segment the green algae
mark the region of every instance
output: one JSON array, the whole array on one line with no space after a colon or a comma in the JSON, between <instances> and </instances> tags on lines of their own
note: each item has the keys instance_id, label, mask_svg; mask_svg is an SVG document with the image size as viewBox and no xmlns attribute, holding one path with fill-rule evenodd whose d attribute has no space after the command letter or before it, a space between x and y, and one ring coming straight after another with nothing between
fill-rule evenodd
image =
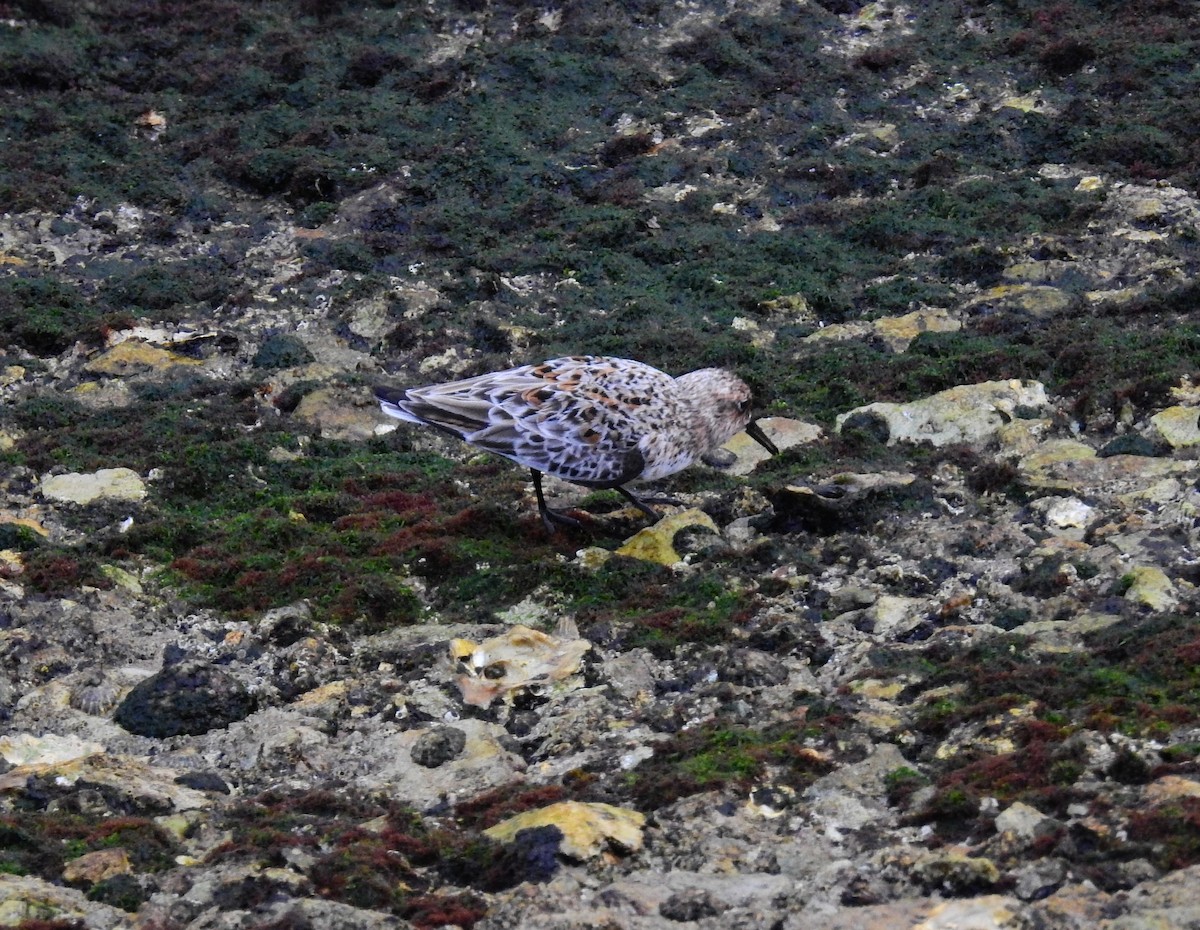
<instances>
[{"instance_id":1,"label":"green algae","mask_svg":"<svg viewBox=\"0 0 1200 930\"><path fill-rule=\"evenodd\" d=\"M0 277L0 338L37 355L53 355L68 347L80 334L97 328L102 314L87 302L77 288L52 276L32 275L28 277Z\"/></svg>"}]
</instances>

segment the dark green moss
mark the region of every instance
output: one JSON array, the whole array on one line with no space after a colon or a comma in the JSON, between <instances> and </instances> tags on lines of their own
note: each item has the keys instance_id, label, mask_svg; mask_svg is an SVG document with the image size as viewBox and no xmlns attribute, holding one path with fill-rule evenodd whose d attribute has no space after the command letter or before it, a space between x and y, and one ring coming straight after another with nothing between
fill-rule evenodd
<instances>
[{"instance_id":1,"label":"dark green moss","mask_svg":"<svg viewBox=\"0 0 1200 930\"><path fill-rule=\"evenodd\" d=\"M43 544L43 539L29 527L13 523L0 523L0 549L9 549L21 552L28 552L36 549Z\"/></svg>"},{"instance_id":2,"label":"dark green moss","mask_svg":"<svg viewBox=\"0 0 1200 930\"><path fill-rule=\"evenodd\" d=\"M288 334L280 334L269 337L261 344L252 361L255 367L269 370L293 367L313 361L314 357L301 340Z\"/></svg>"},{"instance_id":3,"label":"dark green moss","mask_svg":"<svg viewBox=\"0 0 1200 930\"><path fill-rule=\"evenodd\" d=\"M94 336L100 316L88 303L74 286L53 276L31 276L25 277L0 277L0 340L12 343L36 355L45 356L57 354L77 340Z\"/></svg>"}]
</instances>

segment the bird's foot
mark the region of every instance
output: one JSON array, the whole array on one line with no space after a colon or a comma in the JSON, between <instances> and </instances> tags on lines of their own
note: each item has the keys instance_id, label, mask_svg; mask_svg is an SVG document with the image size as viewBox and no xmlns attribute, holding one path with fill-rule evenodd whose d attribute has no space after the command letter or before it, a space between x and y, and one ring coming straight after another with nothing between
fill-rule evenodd
<instances>
[{"instance_id":1,"label":"bird's foot","mask_svg":"<svg viewBox=\"0 0 1200 930\"><path fill-rule=\"evenodd\" d=\"M568 527L573 528L581 528L585 525L582 521L563 512L546 507L542 507L540 512L543 524L548 534L555 535L560 529Z\"/></svg>"}]
</instances>

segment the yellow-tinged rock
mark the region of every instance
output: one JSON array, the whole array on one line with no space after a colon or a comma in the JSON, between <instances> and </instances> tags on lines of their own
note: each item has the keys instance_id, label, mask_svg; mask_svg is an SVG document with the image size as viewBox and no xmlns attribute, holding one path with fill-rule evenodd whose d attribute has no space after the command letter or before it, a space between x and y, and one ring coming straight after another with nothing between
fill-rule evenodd
<instances>
[{"instance_id":1,"label":"yellow-tinged rock","mask_svg":"<svg viewBox=\"0 0 1200 930\"><path fill-rule=\"evenodd\" d=\"M827 325L804 337L803 342L812 343L831 341L845 341L853 339L861 339L872 335L874 331L873 324L869 321L858 320L847 322Z\"/></svg>"},{"instance_id":2,"label":"yellow-tinged rock","mask_svg":"<svg viewBox=\"0 0 1200 930\"><path fill-rule=\"evenodd\" d=\"M995 433L995 440L1002 451L1008 454L1024 455L1035 450L1050 426L1050 421L1046 419L1016 419L1000 426Z\"/></svg>"},{"instance_id":3,"label":"yellow-tinged rock","mask_svg":"<svg viewBox=\"0 0 1200 930\"><path fill-rule=\"evenodd\" d=\"M184 841L190 834L194 832L201 819L196 812L165 815L154 818L155 824L180 842Z\"/></svg>"},{"instance_id":4,"label":"yellow-tinged rock","mask_svg":"<svg viewBox=\"0 0 1200 930\"><path fill-rule=\"evenodd\" d=\"M1185 375L1180 378L1180 383L1170 389L1170 396L1184 406L1200 407L1200 382L1195 381L1190 377Z\"/></svg>"},{"instance_id":5,"label":"yellow-tinged rock","mask_svg":"<svg viewBox=\"0 0 1200 930\"><path fill-rule=\"evenodd\" d=\"M49 531L39 522L31 518L0 516L0 525L5 524L10 524L18 526L23 526L43 537L49 537Z\"/></svg>"},{"instance_id":6,"label":"yellow-tinged rock","mask_svg":"<svg viewBox=\"0 0 1200 930\"><path fill-rule=\"evenodd\" d=\"M1070 466L1074 463L1089 461L1096 458L1096 450L1083 443L1068 439L1046 441L1019 461L1018 466L1021 473L1038 486L1072 488L1072 483L1069 478Z\"/></svg>"},{"instance_id":7,"label":"yellow-tinged rock","mask_svg":"<svg viewBox=\"0 0 1200 930\"><path fill-rule=\"evenodd\" d=\"M870 699L891 701L900 695L907 686L906 682L899 680L862 679L851 683L850 687L852 692L866 698Z\"/></svg>"},{"instance_id":8,"label":"yellow-tinged rock","mask_svg":"<svg viewBox=\"0 0 1200 930\"><path fill-rule=\"evenodd\" d=\"M163 370L173 366L194 366L204 364L200 361L141 342L126 341L117 345L88 362L83 369L89 373L113 376L119 376Z\"/></svg>"},{"instance_id":9,"label":"yellow-tinged rock","mask_svg":"<svg viewBox=\"0 0 1200 930\"><path fill-rule=\"evenodd\" d=\"M759 305L766 311L784 316L795 322L813 322L815 319L808 301L802 294L791 294L764 301Z\"/></svg>"},{"instance_id":10,"label":"yellow-tinged rock","mask_svg":"<svg viewBox=\"0 0 1200 930\"><path fill-rule=\"evenodd\" d=\"M1152 196L1145 196L1134 201L1130 211L1133 218L1140 220L1149 220L1163 216L1167 211L1167 206L1161 198Z\"/></svg>"},{"instance_id":11,"label":"yellow-tinged rock","mask_svg":"<svg viewBox=\"0 0 1200 930\"><path fill-rule=\"evenodd\" d=\"M582 569L590 571L597 571L613 557L614 553L610 550L595 546L591 546L577 552L577 562Z\"/></svg>"},{"instance_id":12,"label":"yellow-tinged rock","mask_svg":"<svg viewBox=\"0 0 1200 930\"><path fill-rule=\"evenodd\" d=\"M984 857L970 855L960 849L950 848L931 851L920 856L914 865L913 872L930 886L955 888L972 887L997 884L1001 877L1000 870L992 860Z\"/></svg>"},{"instance_id":13,"label":"yellow-tinged rock","mask_svg":"<svg viewBox=\"0 0 1200 930\"><path fill-rule=\"evenodd\" d=\"M1200 408L1193 406L1172 406L1150 417L1150 422L1161 437L1174 448L1184 448L1200 444Z\"/></svg>"},{"instance_id":14,"label":"yellow-tinged rock","mask_svg":"<svg viewBox=\"0 0 1200 930\"><path fill-rule=\"evenodd\" d=\"M1175 586L1162 570L1155 566L1136 566L1125 575L1131 582L1124 596L1126 600L1146 606L1156 611L1170 610L1178 604L1178 599Z\"/></svg>"},{"instance_id":15,"label":"yellow-tinged rock","mask_svg":"<svg viewBox=\"0 0 1200 930\"><path fill-rule=\"evenodd\" d=\"M1053 113L1054 111L1046 102L1040 94L1027 94L1023 95L1013 96L1003 99L999 105L1003 108L1014 109L1024 113L1036 112L1041 113Z\"/></svg>"},{"instance_id":16,"label":"yellow-tinged rock","mask_svg":"<svg viewBox=\"0 0 1200 930\"><path fill-rule=\"evenodd\" d=\"M569 857L582 860L597 856L611 843L628 852L636 852L642 848L645 816L639 812L602 803L565 801L514 816L484 831L487 836L502 843L511 842L520 830L548 826L557 827L563 834L560 852Z\"/></svg>"},{"instance_id":17,"label":"yellow-tinged rock","mask_svg":"<svg viewBox=\"0 0 1200 930\"><path fill-rule=\"evenodd\" d=\"M321 685L303 693L296 698L292 706L298 709L312 709L342 698L350 691L350 683L346 680L338 680Z\"/></svg>"},{"instance_id":18,"label":"yellow-tinged rock","mask_svg":"<svg viewBox=\"0 0 1200 930\"><path fill-rule=\"evenodd\" d=\"M923 309L899 316L882 318L871 321L856 321L826 326L805 337L804 342L837 341L871 337L884 343L891 352L902 353L919 334L926 332L954 332L961 329L962 323L944 309Z\"/></svg>"},{"instance_id":19,"label":"yellow-tinged rock","mask_svg":"<svg viewBox=\"0 0 1200 930\"><path fill-rule=\"evenodd\" d=\"M1104 182L1102 178L1098 176L1085 176L1080 179L1075 189L1078 192L1090 192L1102 189L1104 186Z\"/></svg>"},{"instance_id":20,"label":"yellow-tinged rock","mask_svg":"<svg viewBox=\"0 0 1200 930\"><path fill-rule=\"evenodd\" d=\"M1046 317L1062 312L1071 306L1073 299L1069 294L1058 288L1047 285L1023 284L999 285L988 289L972 302L973 307L981 304L1002 305L1009 308L1020 309L1039 317Z\"/></svg>"},{"instance_id":21,"label":"yellow-tinged rock","mask_svg":"<svg viewBox=\"0 0 1200 930\"><path fill-rule=\"evenodd\" d=\"M869 731L872 735L881 736L896 734L904 724L904 720L899 715L881 712L867 711L859 711L854 714L854 719Z\"/></svg>"},{"instance_id":22,"label":"yellow-tinged rock","mask_svg":"<svg viewBox=\"0 0 1200 930\"><path fill-rule=\"evenodd\" d=\"M63 869L63 879L68 882L94 884L117 875L132 872L132 867L127 851L118 847L86 853L66 863Z\"/></svg>"},{"instance_id":23,"label":"yellow-tinged rock","mask_svg":"<svg viewBox=\"0 0 1200 930\"><path fill-rule=\"evenodd\" d=\"M55 762L52 746L50 752L42 752L31 761L21 763L0 775L0 793L25 785L31 777L51 778L60 786L72 785L81 780L103 789L113 789L122 797L131 797L141 806L181 812L206 808L212 804L204 792L181 785L176 781L179 773L172 769L153 767L135 758L101 751L83 755L82 750L65 747L64 753L70 756ZM5 758L13 762L12 753L4 752Z\"/></svg>"},{"instance_id":24,"label":"yellow-tinged rock","mask_svg":"<svg viewBox=\"0 0 1200 930\"><path fill-rule=\"evenodd\" d=\"M892 351L896 353L903 352L916 337L925 332L958 332L962 327L962 322L943 309L926 309L895 317L884 317L874 322L874 334Z\"/></svg>"},{"instance_id":25,"label":"yellow-tinged rock","mask_svg":"<svg viewBox=\"0 0 1200 930\"><path fill-rule=\"evenodd\" d=\"M18 574L24 570L24 564L19 551L12 549L2 549L0 552L0 566L2 566L14 574Z\"/></svg>"},{"instance_id":26,"label":"yellow-tinged rock","mask_svg":"<svg viewBox=\"0 0 1200 930\"><path fill-rule=\"evenodd\" d=\"M687 527L698 526L718 534L718 529L709 516L697 508L693 508L667 516L654 525L642 529L617 550L618 554L625 556L668 566L674 565L681 561L681 557L674 548L673 541L677 532Z\"/></svg>"}]
</instances>

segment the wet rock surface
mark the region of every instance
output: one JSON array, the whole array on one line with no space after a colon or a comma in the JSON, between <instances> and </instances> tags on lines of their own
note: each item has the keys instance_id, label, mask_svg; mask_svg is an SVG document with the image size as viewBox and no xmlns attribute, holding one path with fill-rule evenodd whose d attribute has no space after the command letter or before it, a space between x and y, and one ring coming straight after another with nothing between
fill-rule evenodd
<instances>
[{"instance_id":1,"label":"wet rock surface","mask_svg":"<svg viewBox=\"0 0 1200 930\"><path fill-rule=\"evenodd\" d=\"M1182 928L1200 923L1200 560L1200 352L1194 100L1196 13L1182 4L990 6L830 3L546 8L216 2L177 6L16 3L0 19L6 142L0 170L0 924L190 930L244 927L707 928ZM371 383L421 384L579 351L637 357L675 373L715 363L736 368L756 389L778 457L743 436L662 485L656 525L618 496L547 480L547 496L582 526L547 536L521 469L379 416Z\"/></svg>"}]
</instances>

